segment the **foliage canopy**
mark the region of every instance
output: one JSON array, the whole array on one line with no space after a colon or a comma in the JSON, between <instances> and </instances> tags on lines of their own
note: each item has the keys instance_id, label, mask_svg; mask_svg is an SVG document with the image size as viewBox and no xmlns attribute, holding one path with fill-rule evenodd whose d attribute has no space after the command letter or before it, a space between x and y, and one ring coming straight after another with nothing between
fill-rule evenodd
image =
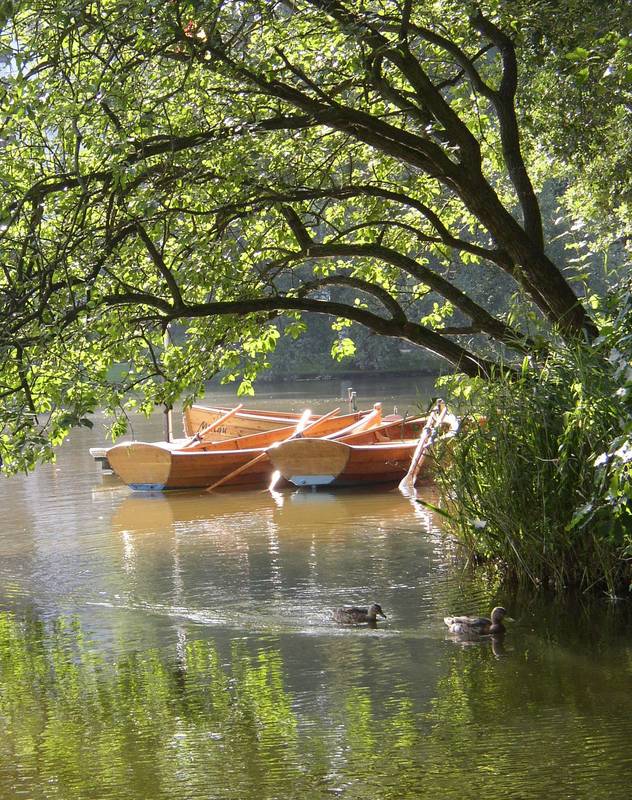
<instances>
[{"instance_id":1,"label":"foliage canopy","mask_svg":"<svg viewBox=\"0 0 632 800\"><path fill-rule=\"evenodd\" d=\"M601 219L606 208L614 223L602 235L625 236L628 183L630 68L630 6L621 0L608 4L571 0L564 3L442 0L418 4L405 0L216 0L212 2L38 2L5 5L0 55L4 60L0 232L0 378L2 449L6 467L19 468L51 455L51 447L98 405L114 410L131 401L148 407L198 393L204 380L219 371L242 379L245 392L279 336L273 319L286 315L285 334L300 336L303 312L323 313L429 349L468 375L489 375L497 362L536 353L555 335L568 341L597 336L599 323L550 254L550 226L544 224L538 194L547 179L575 179L571 202L592 202L590 211ZM186 334L164 347L163 333L172 322ZM505 302L516 291L519 305Z\"/></svg>"}]
</instances>

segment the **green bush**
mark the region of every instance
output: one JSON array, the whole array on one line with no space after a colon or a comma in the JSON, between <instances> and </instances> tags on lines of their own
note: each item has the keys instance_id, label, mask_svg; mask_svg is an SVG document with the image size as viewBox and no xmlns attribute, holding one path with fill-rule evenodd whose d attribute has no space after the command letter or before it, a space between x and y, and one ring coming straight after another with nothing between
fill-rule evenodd
<instances>
[{"instance_id":1,"label":"green bush","mask_svg":"<svg viewBox=\"0 0 632 800\"><path fill-rule=\"evenodd\" d=\"M492 560L509 576L559 588L603 589L611 594L632 588L632 302L629 292L616 296L610 316L604 320L601 337L591 346L557 347L537 366L526 360L519 375L508 372L487 383L460 377L449 379L456 400L467 407L466 423L450 445L450 452L437 476L450 528L474 560Z\"/></svg>"}]
</instances>

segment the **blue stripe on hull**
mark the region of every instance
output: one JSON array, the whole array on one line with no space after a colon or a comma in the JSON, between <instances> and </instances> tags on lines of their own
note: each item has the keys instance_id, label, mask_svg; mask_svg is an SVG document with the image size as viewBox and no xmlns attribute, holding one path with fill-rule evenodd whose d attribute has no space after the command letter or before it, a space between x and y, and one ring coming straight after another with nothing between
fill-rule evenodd
<instances>
[{"instance_id":1,"label":"blue stripe on hull","mask_svg":"<svg viewBox=\"0 0 632 800\"><path fill-rule=\"evenodd\" d=\"M337 476L332 475L294 475L289 479L295 486L321 486L328 485L334 482Z\"/></svg>"},{"instance_id":2,"label":"blue stripe on hull","mask_svg":"<svg viewBox=\"0 0 632 800\"><path fill-rule=\"evenodd\" d=\"M145 483L141 484L129 484L130 488L136 491L143 491L147 492L162 491L165 489L165 484L154 484Z\"/></svg>"}]
</instances>

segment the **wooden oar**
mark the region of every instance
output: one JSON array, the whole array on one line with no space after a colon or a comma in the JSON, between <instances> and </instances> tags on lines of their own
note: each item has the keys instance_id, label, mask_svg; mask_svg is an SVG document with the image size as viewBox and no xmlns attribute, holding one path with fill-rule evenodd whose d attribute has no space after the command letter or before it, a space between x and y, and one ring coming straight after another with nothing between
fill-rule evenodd
<instances>
[{"instance_id":1,"label":"wooden oar","mask_svg":"<svg viewBox=\"0 0 632 800\"><path fill-rule=\"evenodd\" d=\"M427 454L436 439L440 427L447 413L447 405L442 401L438 401L436 406L429 415L426 424L423 429L417 446L413 455L409 469L406 475L402 480L399 485L400 490L410 490L415 484L419 472Z\"/></svg>"},{"instance_id":2,"label":"wooden oar","mask_svg":"<svg viewBox=\"0 0 632 800\"><path fill-rule=\"evenodd\" d=\"M330 434L324 438L338 439L354 433L358 433L376 427L380 424L382 417L382 404L378 402L374 404L373 410L343 429Z\"/></svg>"},{"instance_id":3,"label":"wooden oar","mask_svg":"<svg viewBox=\"0 0 632 800\"><path fill-rule=\"evenodd\" d=\"M243 403L238 405L221 416L216 420L205 427L202 432L197 433L187 442L183 446L184 449L192 446L203 440L204 437L210 432L220 427L225 422L239 412L243 407Z\"/></svg>"},{"instance_id":4,"label":"wooden oar","mask_svg":"<svg viewBox=\"0 0 632 800\"><path fill-rule=\"evenodd\" d=\"M337 408L308 425L306 424L312 411L306 410L301 417L294 431L283 441L287 441L303 435L309 431L315 428L325 421L338 413L340 409ZM211 491L235 477L253 466L267 456L267 449L250 461L224 476L206 489L207 493Z\"/></svg>"},{"instance_id":5,"label":"wooden oar","mask_svg":"<svg viewBox=\"0 0 632 800\"><path fill-rule=\"evenodd\" d=\"M440 399L429 416L412 459L410 467L407 474L400 484L400 488L410 488L414 487L418 474L429 451L436 439L441 425L447 413L447 407L444 402Z\"/></svg>"}]
</instances>

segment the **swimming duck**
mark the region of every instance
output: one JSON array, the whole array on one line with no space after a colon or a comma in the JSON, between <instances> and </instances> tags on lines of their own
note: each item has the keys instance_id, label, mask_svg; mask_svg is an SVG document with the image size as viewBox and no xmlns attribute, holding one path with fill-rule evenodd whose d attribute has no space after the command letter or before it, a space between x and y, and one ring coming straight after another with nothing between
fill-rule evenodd
<instances>
[{"instance_id":1,"label":"swimming duck","mask_svg":"<svg viewBox=\"0 0 632 800\"><path fill-rule=\"evenodd\" d=\"M491 618L459 616L449 617L444 617L444 622L448 626L450 633L459 634L475 635L502 634L505 630L502 621L506 614L506 610L502 607L495 607L492 611Z\"/></svg>"},{"instance_id":2,"label":"swimming duck","mask_svg":"<svg viewBox=\"0 0 632 800\"><path fill-rule=\"evenodd\" d=\"M387 618L379 604L374 603L367 608L357 607L342 607L334 609L333 614L333 619L338 623L348 624L375 623L378 615L385 619Z\"/></svg>"}]
</instances>

